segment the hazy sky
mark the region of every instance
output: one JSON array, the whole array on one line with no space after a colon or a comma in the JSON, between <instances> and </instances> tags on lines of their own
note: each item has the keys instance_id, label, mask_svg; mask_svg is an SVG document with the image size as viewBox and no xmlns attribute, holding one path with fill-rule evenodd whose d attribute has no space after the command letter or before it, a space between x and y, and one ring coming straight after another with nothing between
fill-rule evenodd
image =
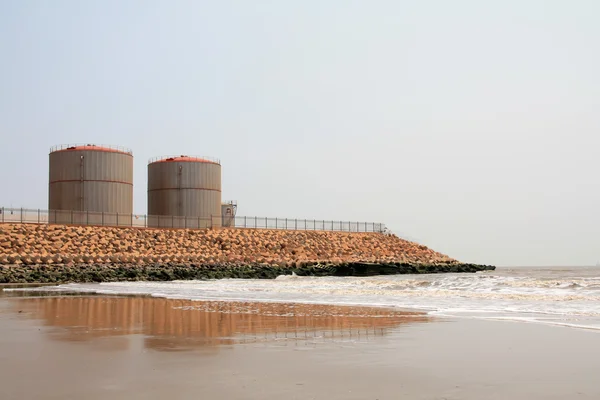
<instances>
[{"instance_id":1,"label":"hazy sky","mask_svg":"<svg viewBox=\"0 0 600 400\"><path fill-rule=\"evenodd\" d=\"M146 213L146 166L149 157L168 154L210 155L221 159L223 167L223 198L239 201L238 215L309 218L382 222L395 232L462 260L500 265L588 265L600 260L600 2L596 0L411 1L389 0L156 1L144 0L61 1L0 0L0 206L47 208L49 146L62 143L98 143L128 146L135 152L135 212Z\"/></svg>"}]
</instances>

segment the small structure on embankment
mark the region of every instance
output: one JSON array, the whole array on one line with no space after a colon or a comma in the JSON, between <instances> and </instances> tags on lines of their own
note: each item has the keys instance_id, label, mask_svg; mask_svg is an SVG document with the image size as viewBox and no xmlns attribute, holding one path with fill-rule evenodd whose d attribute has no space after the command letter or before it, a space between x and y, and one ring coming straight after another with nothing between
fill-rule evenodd
<instances>
[{"instance_id":1,"label":"small structure on embankment","mask_svg":"<svg viewBox=\"0 0 600 400\"><path fill-rule=\"evenodd\" d=\"M255 229L175 230L20 224L0 224L0 282L54 282L59 281L158 280L234 277L273 278L279 275L294 272L299 275L364 275L406 273L473 272L494 268L461 263L427 247L389 235L378 233L267 230Z\"/></svg>"}]
</instances>

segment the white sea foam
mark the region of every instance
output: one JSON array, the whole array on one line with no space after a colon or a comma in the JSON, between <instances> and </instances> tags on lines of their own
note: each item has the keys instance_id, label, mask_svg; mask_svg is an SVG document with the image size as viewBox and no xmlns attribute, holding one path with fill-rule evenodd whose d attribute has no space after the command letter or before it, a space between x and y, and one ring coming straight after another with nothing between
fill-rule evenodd
<instances>
[{"instance_id":1,"label":"white sea foam","mask_svg":"<svg viewBox=\"0 0 600 400\"><path fill-rule=\"evenodd\" d=\"M476 274L406 275L367 277L318 277L281 276L274 280L257 280L229 279L209 281L137 282L124 282L93 284L73 284L27 290L84 292L117 295L147 295L159 297L196 300L247 301L316 303L342 305L363 305L408 308L414 308L445 316L508 320L592 329L600 329L600 278L596 269L500 269L496 271Z\"/></svg>"}]
</instances>

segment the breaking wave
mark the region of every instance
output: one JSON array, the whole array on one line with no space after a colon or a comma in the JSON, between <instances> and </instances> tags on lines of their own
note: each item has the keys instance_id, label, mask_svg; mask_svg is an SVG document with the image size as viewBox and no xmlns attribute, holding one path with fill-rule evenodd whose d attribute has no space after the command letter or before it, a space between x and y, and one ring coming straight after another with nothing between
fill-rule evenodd
<instances>
[{"instance_id":1,"label":"breaking wave","mask_svg":"<svg viewBox=\"0 0 600 400\"><path fill-rule=\"evenodd\" d=\"M91 284L71 284L52 287L29 289L33 291L84 292L117 295L147 295L170 298L197 300L251 301L314 303L341 305L361 305L420 309L435 315L458 317L507 320L600 330L600 277L597 269L589 268L553 269L513 268L474 274L406 275L367 277L319 277L281 276L274 280L257 280L229 279L209 281L137 282L126 282Z\"/></svg>"}]
</instances>

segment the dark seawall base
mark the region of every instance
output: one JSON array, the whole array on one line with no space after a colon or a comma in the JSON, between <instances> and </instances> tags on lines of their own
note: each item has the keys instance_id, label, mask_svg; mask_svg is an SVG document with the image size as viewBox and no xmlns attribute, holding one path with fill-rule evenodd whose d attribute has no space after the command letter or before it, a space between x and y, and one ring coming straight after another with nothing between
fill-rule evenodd
<instances>
[{"instance_id":1,"label":"dark seawall base","mask_svg":"<svg viewBox=\"0 0 600 400\"><path fill-rule=\"evenodd\" d=\"M305 265L300 267L276 266L261 264L249 265L229 264L207 265L157 264L147 265L97 264L65 265L23 265L1 266L0 271L0 283L56 283L81 282L149 281L196 280L231 278L260 279L273 279L280 275L290 275L294 273L300 276L364 276L408 274L455 273L472 273L488 270L495 270L494 266L470 264L444 264L420 265L400 264L348 263L336 265L325 264Z\"/></svg>"}]
</instances>

